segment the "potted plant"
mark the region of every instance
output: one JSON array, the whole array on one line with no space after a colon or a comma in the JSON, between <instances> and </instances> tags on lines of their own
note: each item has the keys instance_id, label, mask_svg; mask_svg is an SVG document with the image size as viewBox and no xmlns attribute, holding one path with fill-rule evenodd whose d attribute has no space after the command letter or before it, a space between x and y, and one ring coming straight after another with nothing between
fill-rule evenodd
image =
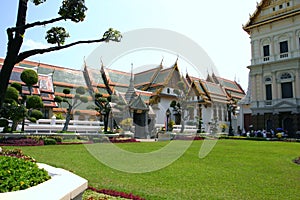
<instances>
[{"instance_id":1,"label":"potted plant","mask_svg":"<svg viewBox=\"0 0 300 200\"><path fill-rule=\"evenodd\" d=\"M133 121L132 118L125 118L127 119L123 119L120 123L120 124L124 131L130 131L130 129L132 126Z\"/></svg>"},{"instance_id":2,"label":"potted plant","mask_svg":"<svg viewBox=\"0 0 300 200\"><path fill-rule=\"evenodd\" d=\"M170 120L168 123L168 131L172 131L173 129L174 124L175 126L175 121L174 120Z\"/></svg>"},{"instance_id":3,"label":"potted plant","mask_svg":"<svg viewBox=\"0 0 300 200\"><path fill-rule=\"evenodd\" d=\"M224 132L225 132L226 128L228 127L227 124L223 123L221 124L220 125L221 131Z\"/></svg>"}]
</instances>

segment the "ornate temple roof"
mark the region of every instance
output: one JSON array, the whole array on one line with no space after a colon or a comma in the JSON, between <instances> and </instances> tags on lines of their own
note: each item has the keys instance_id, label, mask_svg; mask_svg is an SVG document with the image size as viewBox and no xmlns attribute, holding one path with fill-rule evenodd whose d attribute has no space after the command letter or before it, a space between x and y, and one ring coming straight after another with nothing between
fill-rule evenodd
<instances>
[{"instance_id":1,"label":"ornate temple roof","mask_svg":"<svg viewBox=\"0 0 300 200\"><path fill-rule=\"evenodd\" d=\"M132 100L129 105L130 109L139 110L149 110L148 106L147 106L143 100L140 95L138 96L137 96L133 99Z\"/></svg>"},{"instance_id":2,"label":"ornate temple roof","mask_svg":"<svg viewBox=\"0 0 300 200\"><path fill-rule=\"evenodd\" d=\"M134 81L135 87L140 89L143 90L147 90L148 88L157 76L157 75L160 71L162 68L162 66L160 65L158 66L148 70L137 73L133 76L135 76Z\"/></svg>"},{"instance_id":3,"label":"ornate temple roof","mask_svg":"<svg viewBox=\"0 0 300 200\"><path fill-rule=\"evenodd\" d=\"M35 86L34 93L39 94L42 96L44 102L49 106L56 106L53 100L54 94L60 96L64 96L63 89L68 88L72 91L69 97L73 97L75 93L75 89L79 86L83 86L93 91L106 95L117 93L125 97L129 90L128 88L131 88L130 98L136 100L137 95L144 103L149 103L149 99L154 95L172 95L170 94L162 94L163 88L176 88L178 81L183 81L188 89L193 89L195 94L199 95L203 99L205 103L210 104L214 102L219 102L226 103L230 97L239 100L241 100L245 95L243 90L237 82L215 76L214 74L208 76L206 80L201 79L186 75L185 78L181 75L176 61L172 66L165 68L161 64L153 68L135 74L107 68L103 66L98 70L85 66L84 71L71 69L40 63L29 61L23 61L14 68L11 81L20 81L20 73L25 67L30 68L37 68L39 75L39 84ZM85 95L91 100L93 100L88 91ZM83 104L79 107L84 110L88 105ZM0 59L0 64L4 61ZM51 87L52 80L54 85ZM58 108L53 110L58 110L62 108ZM26 89L24 86L24 93Z\"/></svg>"}]
</instances>

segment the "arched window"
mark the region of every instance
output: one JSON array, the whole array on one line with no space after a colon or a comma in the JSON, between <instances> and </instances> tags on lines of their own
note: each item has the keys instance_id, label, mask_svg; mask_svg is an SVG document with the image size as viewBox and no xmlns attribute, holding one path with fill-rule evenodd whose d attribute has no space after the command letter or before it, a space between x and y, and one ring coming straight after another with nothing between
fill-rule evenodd
<instances>
[{"instance_id":1,"label":"arched window","mask_svg":"<svg viewBox=\"0 0 300 200\"><path fill-rule=\"evenodd\" d=\"M271 77L266 77L265 79L265 83L271 83L272 80Z\"/></svg>"},{"instance_id":2,"label":"arched window","mask_svg":"<svg viewBox=\"0 0 300 200\"><path fill-rule=\"evenodd\" d=\"M281 75L280 79L283 80L287 79L291 79L292 77L290 73L285 73L281 74Z\"/></svg>"}]
</instances>

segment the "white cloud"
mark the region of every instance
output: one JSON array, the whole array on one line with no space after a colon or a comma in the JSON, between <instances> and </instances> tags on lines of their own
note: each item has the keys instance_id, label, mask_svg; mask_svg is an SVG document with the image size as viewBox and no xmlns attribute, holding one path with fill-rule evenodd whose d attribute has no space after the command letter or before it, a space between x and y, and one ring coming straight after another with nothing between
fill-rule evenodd
<instances>
[{"instance_id":1,"label":"white cloud","mask_svg":"<svg viewBox=\"0 0 300 200\"><path fill-rule=\"evenodd\" d=\"M23 44L23 48L26 49L42 49L50 47L49 45L44 44L40 42L35 41L31 39L24 39Z\"/></svg>"}]
</instances>

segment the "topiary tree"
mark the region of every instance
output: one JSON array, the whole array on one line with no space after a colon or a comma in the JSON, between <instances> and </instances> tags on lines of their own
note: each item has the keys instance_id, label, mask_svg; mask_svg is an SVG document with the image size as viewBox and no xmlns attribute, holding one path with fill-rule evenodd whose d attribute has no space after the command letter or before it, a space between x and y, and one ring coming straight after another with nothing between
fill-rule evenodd
<instances>
[{"instance_id":1,"label":"topiary tree","mask_svg":"<svg viewBox=\"0 0 300 200\"><path fill-rule=\"evenodd\" d=\"M7 51L0 74L0 78L1 82L0 87L0 108L1 108L5 98L5 94L7 90L9 83L10 78L14 65L18 63L31 56L38 54L42 54L59 50L71 47L75 45L102 42L114 41L118 42L121 40L122 36L119 31L115 30L111 28L103 34L102 38L93 40L77 41L69 44L65 44L65 39L70 36L63 27L54 27L47 31L45 39L46 39L48 43L56 45L48 48L41 49L37 49L27 50L20 53L26 31L32 28L40 27L44 27L50 24L62 21L70 20L76 23L84 21L87 8L84 0L63 0L58 12L58 17L51 19L42 21L30 22L29 23L26 21L27 17L27 11L28 3L31 1L37 6L47 1L45 0L19 0L18 10L16 22L16 25L7 29L8 42L7 43Z\"/></svg>"},{"instance_id":2,"label":"topiary tree","mask_svg":"<svg viewBox=\"0 0 300 200\"><path fill-rule=\"evenodd\" d=\"M62 132L64 132L68 130L68 126L71 119L71 115L73 110L81 104L83 103L87 103L88 101L88 97L84 95L86 91L87 90L83 87L81 86L77 88L76 89L76 94L74 95L73 102L70 102L70 99L66 97L71 93L70 89L66 88L62 91L65 95L65 97L56 96L54 99L54 101L60 104L61 107L61 103L66 103L68 106L66 114L66 120L63 127Z\"/></svg>"},{"instance_id":3,"label":"topiary tree","mask_svg":"<svg viewBox=\"0 0 300 200\"><path fill-rule=\"evenodd\" d=\"M28 88L30 95L32 95L32 86L36 84L37 84L38 80L38 76L37 72L31 69L25 69L21 74L20 79L21 77L21 80L25 83Z\"/></svg>"},{"instance_id":4,"label":"topiary tree","mask_svg":"<svg viewBox=\"0 0 300 200\"><path fill-rule=\"evenodd\" d=\"M40 96L34 95L32 96L28 96L27 100L26 101L26 107L29 111L28 112L28 118L31 122L35 122L43 117L43 113L39 110L36 110L44 107L43 101L42 100ZM22 127L22 131L24 131L23 126Z\"/></svg>"},{"instance_id":5,"label":"topiary tree","mask_svg":"<svg viewBox=\"0 0 300 200\"><path fill-rule=\"evenodd\" d=\"M29 109L38 109L43 107L44 105L40 96L34 95L32 96L28 96L26 102L26 108Z\"/></svg>"},{"instance_id":6,"label":"topiary tree","mask_svg":"<svg viewBox=\"0 0 300 200\"><path fill-rule=\"evenodd\" d=\"M1 112L1 116L6 118L12 120L12 126L10 130L15 131L19 122L22 121L22 131L24 131L25 118L28 118L30 121L35 122L43 116L39 115L31 116L33 109L38 109L43 107L43 103L41 97L36 95L32 96L32 86L38 82L38 74L33 70L29 69L25 69L21 74L20 78L27 86L31 95L27 97L23 92L22 94L22 84L14 82L8 88L6 93L4 106L2 106ZM38 118L35 117L38 116Z\"/></svg>"},{"instance_id":7,"label":"topiary tree","mask_svg":"<svg viewBox=\"0 0 300 200\"><path fill-rule=\"evenodd\" d=\"M27 109L28 109L27 116L26 116L31 122L35 122L39 119L40 119L39 114L38 116L39 118L35 118L35 117L30 115L32 115L32 110L35 109L39 109L43 107L44 106L42 100L40 96L35 96L37 95L32 96L32 86L38 83L38 75L36 71L31 69L24 69L20 76L21 79L25 84L28 87L29 93L30 96L28 97L22 93L22 88L21 91L20 91L22 99L21 104L25 104ZM22 124L22 131L24 131L25 120L25 116L24 116Z\"/></svg>"},{"instance_id":8,"label":"topiary tree","mask_svg":"<svg viewBox=\"0 0 300 200\"><path fill-rule=\"evenodd\" d=\"M30 121L35 122L39 119L41 119L43 117L43 113L39 110L33 109L30 114L29 119Z\"/></svg>"},{"instance_id":9,"label":"topiary tree","mask_svg":"<svg viewBox=\"0 0 300 200\"><path fill-rule=\"evenodd\" d=\"M6 127L4 131L7 132L15 131L19 122L25 117L27 111L24 105L22 104L21 103L19 97L19 92L15 87L9 86L7 90L4 103L2 108L0 112L1 112L1 116L7 119L12 121L12 123L11 128ZM17 84L13 84L14 86L19 85Z\"/></svg>"},{"instance_id":10,"label":"topiary tree","mask_svg":"<svg viewBox=\"0 0 300 200\"><path fill-rule=\"evenodd\" d=\"M103 95L99 93L96 93L94 97L95 105L96 105L95 109L100 115L103 119L104 127L104 132L106 133L108 130L109 117L111 110L111 106L110 104L111 100L111 96L105 97L103 97Z\"/></svg>"},{"instance_id":11,"label":"topiary tree","mask_svg":"<svg viewBox=\"0 0 300 200\"><path fill-rule=\"evenodd\" d=\"M8 132L9 121L8 120L4 118L0 118L0 127L4 127L3 128L2 132L5 132L3 133Z\"/></svg>"},{"instance_id":12,"label":"topiary tree","mask_svg":"<svg viewBox=\"0 0 300 200\"><path fill-rule=\"evenodd\" d=\"M5 96L6 102L13 101L14 101L18 102L19 98L19 92L16 88L12 87L8 87L7 92Z\"/></svg>"}]
</instances>

